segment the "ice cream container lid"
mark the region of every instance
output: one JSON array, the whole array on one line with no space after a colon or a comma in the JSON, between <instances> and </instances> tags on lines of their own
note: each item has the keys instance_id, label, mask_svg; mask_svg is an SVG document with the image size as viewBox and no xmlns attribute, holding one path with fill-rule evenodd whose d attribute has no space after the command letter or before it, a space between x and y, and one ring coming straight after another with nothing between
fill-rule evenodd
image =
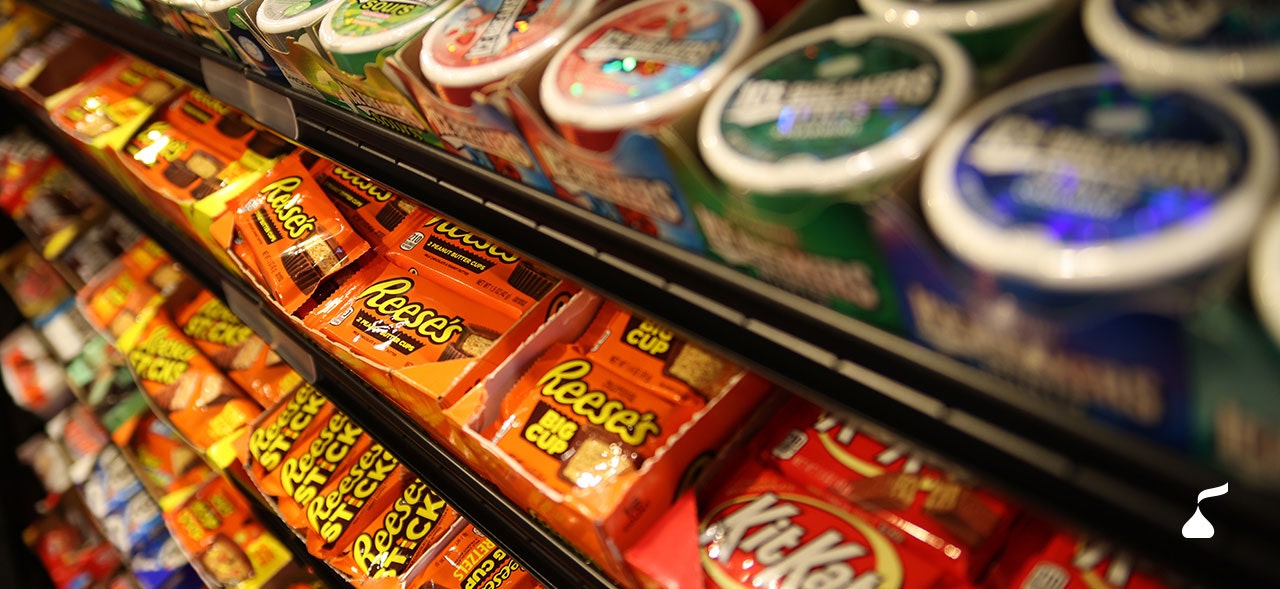
<instances>
[{"instance_id":1,"label":"ice cream container lid","mask_svg":"<svg viewBox=\"0 0 1280 589\"><path fill-rule=\"evenodd\" d=\"M1069 292L1132 290L1205 270L1212 262L1242 253L1248 239L1277 185L1279 149L1274 131L1259 108L1234 90L1168 86L1139 88L1125 83L1115 68L1095 65L1050 72L1007 88L976 105L939 140L925 165L922 188L924 215L936 235L948 249L973 266L1050 290Z\"/></svg>"},{"instance_id":2,"label":"ice cream container lid","mask_svg":"<svg viewBox=\"0 0 1280 589\"><path fill-rule=\"evenodd\" d=\"M603 16L564 44L552 59L542 79L540 92L544 109L552 120L586 130L624 129L672 117L710 92L753 46L761 27L756 9L748 0L641 0Z\"/></svg>"},{"instance_id":3,"label":"ice cream container lid","mask_svg":"<svg viewBox=\"0 0 1280 589\"><path fill-rule=\"evenodd\" d=\"M341 0L330 15L325 18L320 29L320 40L322 45L332 52L346 54L357 54L380 50L412 39L451 8L454 2L450 0Z\"/></svg>"},{"instance_id":4,"label":"ice cream container lid","mask_svg":"<svg viewBox=\"0 0 1280 589\"><path fill-rule=\"evenodd\" d=\"M201 7L208 12L218 12L225 11L242 3L245 0L197 0Z\"/></svg>"},{"instance_id":5,"label":"ice cream container lid","mask_svg":"<svg viewBox=\"0 0 1280 589\"><path fill-rule=\"evenodd\" d=\"M1280 3L1273 0L1196 0L1087 0L1083 9L1082 19L1087 38L1098 51L1127 72L1172 78L1189 82L1218 82L1254 85L1280 81Z\"/></svg>"},{"instance_id":6,"label":"ice cream container lid","mask_svg":"<svg viewBox=\"0 0 1280 589\"><path fill-rule=\"evenodd\" d=\"M313 25L321 20L340 0L265 0L258 10L257 23L260 30L267 34L283 34L304 29Z\"/></svg>"},{"instance_id":7,"label":"ice cream container lid","mask_svg":"<svg viewBox=\"0 0 1280 589\"><path fill-rule=\"evenodd\" d=\"M1019 23L1040 16L1062 3L1062 0L858 0L863 12L872 18L881 19L890 24L912 28L944 31L951 33L986 30Z\"/></svg>"},{"instance_id":8,"label":"ice cream container lid","mask_svg":"<svg viewBox=\"0 0 1280 589\"><path fill-rule=\"evenodd\" d=\"M1253 249L1250 264L1250 279L1252 286L1255 304L1263 324L1270 332L1276 343L1280 346L1280 207L1275 207L1265 221Z\"/></svg>"},{"instance_id":9,"label":"ice cream container lid","mask_svg":"<svg viewBox=\"0 0 1280 589\"><path fill-rule=\"evenodd\" d=\"M560 46L566 39L585 24L596 4L595 0L465 0L428 31L424 38L421 60L422 71L429 81L449 87L463 88L478 87L507 77L532 65Z\"/></svg>"},{"instance_id":10,"label":"ice cream container lid","mask_svg":"<svg viewBox=\"0 0 1280 589\"><path fill-rule=\"evenodd\" d=\"M974 70L959 44L938 32L909 31L864 17L851 17L783 40L761 52L733 71L710 98L700 118L699 141L703 158L714 173L734 186L760 193L795 191L831 192L892 175L917 162L971 98Z\"/></svg>"}]
</instances>

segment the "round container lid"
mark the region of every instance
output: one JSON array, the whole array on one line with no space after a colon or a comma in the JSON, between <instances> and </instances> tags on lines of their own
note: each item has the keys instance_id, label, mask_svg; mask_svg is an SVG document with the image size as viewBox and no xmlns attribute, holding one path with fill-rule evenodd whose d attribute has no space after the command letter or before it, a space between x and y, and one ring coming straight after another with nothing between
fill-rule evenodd
<instances>
[{"instance_id":1,"label":"round container lid","mask_svg":"<svg viewBox=\"0 0 1280 589\"><path fill-rule=\"evenodd\" d=\"M233 7L238 5L244 0L198 0L198 4L200 4L202 8L208 12L219 12L228 10Z\"/></svg>"},{"instance_id":2,"label":"round container lid","mask_svg":"<svg viewBox=\"0 0 1280 589\"><path fill-rule=\"evenodd\" d=\"M1280 345L1280 207L1275 207L1265 222L1253 249L1250 265L1250 280L1252 284L1255 304L1263 324L1270 332L1275 341Z\"/></svg>"},{"instance_id":3,"label":"round container lid","mask_svg":"<svg viewBox=\"0 0 1280 589\"><path fill-rule=\"evenodd\" d=\"M952 33L985 30L1018 23L1040 15L1060 4L1063 0L858 0L863 12L869 16L895 25L930 30L939 30Z\"/></svg>"},{"instance_id":4,"label":"round container lid","mask_svg":"<svg viewBox=\"0 0 1280 589\"><path fill-rule=\"evenodd\" d=\"M784 40L760 53L735 70L711 96L700 117L699 138L701 152L711 171L731 184L760 194L793 191L834 192L893 174L916 162L970 100L974 71L959 44L939 33L909 31L864 17L850 17Z\"/></svg>"},{"instance_id":5,"label":"round container lid","mask_svg":"<svg viewBox=\"0 0 1280 589\"><path fill-rule=\"evenodd\" d=\"M340 0L264 0L257 13L257 23L260 30L268 34L283 34L307 28L320 21L334 6Z\"/></svg>"},{"instance_id":6,"label":"round container lid","mask_svg":"<svg viewBox=\"0 0 1280 589\"><path fill-rule=\"evenodd\" d=\"M1216 260L1240 254L1280 178L1275 161L1280 155L1275 132L1255 104L1230 89L1202 90L1194 87L1141 90L1123 85L1117 70L1103 66L1083 66L1042 75L996 93L973 108L939 140L925 167L922 189L925 217L942 243L967 263L998 275L1010 276L1045 289L1064 292L1113 291L1140 288L1205 269Z\"/></svg>"},{"instance_id":7,"label":"round container lid","mask_svg":"<svg viewBox=\"0 0 1280 589\"><path fill-rule=\"evenodd\" d=\"M541 80L540 93L544 109L552 120L586 130L614 130L637 126L672 117L707 94L751 48L760 31L759 15L749 0L644 0L627 5L601 18L573 37L555 54Z\"/></svg>"},{"instance_id":8,"label":"round container lid","mask_svg":"<svg viewBox=\"0 0 1280 589\"><path fill-rule=\"evenodd\" d=\"M413 38L452 7L453 0L341 0L324 20L319 30L321 44L330 51L343 54L361 54L392 46Z\"/></svg>"},{"instance_id":9,"label":"round container lid","mask_svg":"<svg viewBox=\"0 0 1280 589\"><path fill-rule=\"evenodd\" d=\"M420 62L424 76L431 82L454 88L474 88L505 78L535 63L554 50L586 22L596 4L595 0L465 0L429 30L424 39Z\"/></svg>"},{"instance_id":10,"label":"round container lid","mask_svg":"<svg viewBox=\"0 0 1280 589\"><path fill-rule=\"evenodd\" d=\"M1225 0L1205 0L1194 4L1194 8L1175 10L1171 2L1146 0L1088 0L1083 9L1082 19L1087 38L1098 51L1126 71L1198 83L1209 81L1255 85L1280 81L1280 2L1232 2Z\"/></svg>"}]
</instances>

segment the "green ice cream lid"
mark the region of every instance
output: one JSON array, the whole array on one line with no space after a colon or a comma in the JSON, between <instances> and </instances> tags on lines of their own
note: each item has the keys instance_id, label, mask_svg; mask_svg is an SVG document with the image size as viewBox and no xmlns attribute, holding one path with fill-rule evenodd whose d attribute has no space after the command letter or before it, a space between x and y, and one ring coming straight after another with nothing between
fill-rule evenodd
<instances>
[{"instance_id":1,"label":"green ice cream lid","mask_svg":"<svg viewBox=\"0 0 1280 589\"><path fill-rule=\"evenodd\" d=\"M992 29L1022 22L1039 16L1062 4L1064 0L858 0L863 12L870 17L883 20L887 23L914 29L939 30L951 33Z\"/></svg>"},{"instance_id":2,"label":"green ice cream lid","mask_svg":"<svg viewBox=\"0 0 1280 589\"><path fill-rule=\"evenodd\" d=\"M783 40L761 52L736 69L710 97L700 119L699 142L703 158L714 173L736 187L759 193L839 191L893 175L916 163L971 98L974 71L959 44L939 33L909 31L864 17L851 17Z\"/></svg>"},{"instance_id":3,"label":"green ice cream lid","mask_svg":"<svg viewBox=\"0 0 1280 589\"><path fill-rule=\"evenodd\" d=\"M320 30L320 41L323 46L334 53L349 54L359 54L375 51L407 41L422 33L429 25L448 11L455 4L455 0L342 0L324 20Z\"/></svg>"},{"instance_id":4,"label":"green ice cream lid","mask_svg":"<svg viewBox=\"0 0 1280 589\"><path fill-rule=\"evenodd\" d=\"M257 19L258 26L261 31L268 34L281 34L301 30L311 26L320 21L340 0L265 0L259 8Z\"/></svg>"}]
</instances>

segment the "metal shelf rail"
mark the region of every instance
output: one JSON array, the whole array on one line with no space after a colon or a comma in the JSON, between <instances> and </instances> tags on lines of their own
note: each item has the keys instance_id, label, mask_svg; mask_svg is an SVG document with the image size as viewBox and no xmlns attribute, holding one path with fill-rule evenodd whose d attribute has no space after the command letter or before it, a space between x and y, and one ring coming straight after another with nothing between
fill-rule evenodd
<instances>
[{"instance_id":1,"label":"metal shelf rail","mask_svg":"<svg viewBox=\"0 0 1280 589\"><path fill-rule=\"evenodd\" d=\"M798 393L834 409L857 412L964 466L1032 506L1048 511L1211 587L1280 586L1280 569L1272 562L1280 550L1280 503L1274 492L1233 483L1231 493L1203 506L1218 531L1212 540L1184 540L1180 528L1194 510L1198 492L1230 480L1221 472L1052 405L1000 379L677 248L642 235L249 72L240 65L104 9L77 0L47 0L39 6L228 100L297 142L368 175L502 242L587 286L681 330ZM422 473L444 467L458 475L445 495L463 494L476 484L472 508L499 505L489 526L476 522L508 546L519 546L530 568L557 587L607 582L551 537L422 434L357 378L306 342L296 342L313 361L338 403L364 425L376 422L378 438L405 440L395 446L402 459ZM226 285L227 296L257 296L238 280ZM212 265L197 251L185 263ZM228 282L223 272L207 280ZM302 338L281 332L284 341Z\"/></svg>"}]
</instances>

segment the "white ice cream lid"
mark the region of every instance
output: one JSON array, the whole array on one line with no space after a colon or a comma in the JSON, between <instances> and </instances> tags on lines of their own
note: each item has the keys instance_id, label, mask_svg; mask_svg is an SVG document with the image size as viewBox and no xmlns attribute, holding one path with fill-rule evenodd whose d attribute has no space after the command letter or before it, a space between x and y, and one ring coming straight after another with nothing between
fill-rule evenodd
<instances>
[{"instance_id":1,"label":"white ice cream lid","mask_svg":"<svg viewBox=\"0 0 1280 589\"><path fill-rule=\"evenodd\" d=\"M304 29L313 25L321 20L340 0L264 0L259 9L257 17L257 23L260 30L268 34L283 34Z\"/></svg>"},{"instance_id":2,"label":"white ice cream lid","mask_svg":"<svg viewBox=\"0 0 1280 589\"><path fill-rule=\"evenodd\" d=\"M544 109L553 120L587 130L613 130L638 126L671 117L709 93L754 44L761 28L758 12L748 0L640 0L601 17L563 45L550 62L541 81L540 93Z\"/></svg>"},{"instance_id":3,"label":"white ice cream lid","mask_svg":"<svg viewBox=\"0 0 1280 589\"><path fill-rule=\"evenodd\" d=\"M1071 292L1136 289L1203 270L1216 261L1240 254L1279 181L1277 136L1262 112L1249 100L1229 88L1210 90L1194 87L1143 89L1126 86L1117 70L1104 66L1085 66L1043 74L994 94L974 107L939 140L925 166L922 189L924 216L942 244L974 267L1052 290Z\"/></svg>"},{"instance_id":4,"label":"white ice cream lid","mask_svg":"<svg viewBox=\"0 0 1280 589\"><path fill-rule=\"evenodd\" d=\"M196 0L206 12L218 12L225 11L242 3L245 0Z\"/></svg>"},{"instance_id":5,"label":"white ice cream lid","mask_svg":"<svg viewBox=\"0 0 1280 589\"><path fill-rule=\"evenodd\" d=\"M1097 50L1126 71L1170 78L1193 83L1217 82L1253 85L1280 82L1280 2L1273 0L1086 0L1082 16L1086 36Z\"/></svg>"},{"instance_id":6,"label":"white ice cream lid","mask_svg":"<svg viewBox=\"0 0 1280 589\"><path fill-rule=\"evenodd\" d=\"M331 52L346 54L360 54L392 46L411 39L449 10L454 5L454 0L341 0L324 20L320 29L320 43Z\"/></svg>"},{"instance_id":7,"label":"white ice cream lid","mask_svg":"<svg viewBox=\"0 0 1280 589\"><path fill-rule=\"evenodd\" d=\"M889 24L928 30L939 30L953 33L958 32L986 30L1025 21L1040 15L1060 4L1063 0L858 0L863 12L873 18L882 19Z\"/></svg>"},{"instance_id":8,"label":"white ice cream lid","mask_svg":"<svg viewBox=\"0 0 1280 589\"><path fill-rule=\"evenodd\" d=\"M1263 324L1270 332L1277 345L1280 345L1280 207L1275 207L1264 223L1252 252L1249 271L1255 305Z\"/></svg>"},{"instance_id":9,"label":"white ice cream lid","mask_svg":"<svg viewBox=\"0 0 1280 589\"><path fill-rule=\"evenodd\" d=\"M421 56L421 67L427 80L450 87L467 88L480 86L509 76L535 63L557 48L586 22L596 4L595 0L465 0L430 29L424 38Z\"/></svg>"},{"instance_id":10,"label":"white ice cream lid","mask_svg":"<svg viewBox=\"0 0 1280 589\"><path fill-rule=\"evenodd\" d=\"M711 96L700 118L699 142L703 158L714 173L734 186L760 193L792 191L833 192L890 175L916 163L971 98L974 70L959 44L940 33L907 30L864 17L852 17L788 38L768 48L737 68Z\"/></svg>"}]
</instances>

